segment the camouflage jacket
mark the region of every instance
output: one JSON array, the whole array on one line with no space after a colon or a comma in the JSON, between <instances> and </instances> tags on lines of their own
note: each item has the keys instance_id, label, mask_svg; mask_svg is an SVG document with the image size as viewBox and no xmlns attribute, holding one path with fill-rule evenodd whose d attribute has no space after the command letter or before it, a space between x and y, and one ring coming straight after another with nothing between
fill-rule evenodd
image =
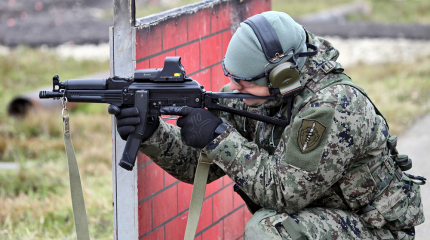
<instances>
[{"instance_id":1,"label":"camouflage jacket","mask_svg":"<svg viewBox=\"0 0 430 240\"><path fill-rule=\"evenodd\" d=\"M358 210L378 198L384 198L384 194L397 192L401 178L397 187L387 192L393 182L385 176L390 173L382 164L388 156L386 144L389 135L387 126L382 116L376 114L374 106L361 89L350 81L344 73L324 72L326 62L336 60L339 53L329 42L308 32L308 41L319 48L317 56L309 57L301 71L301 80L304 90L295 97L289 126L283 128L223 112L219 115L228 125L227 130L216 138L203 149L188 147L181 139L179 128L162 122L151 138L142 144L141 152L147 155L157 164L177 179L185 182L192 183L200 150L216 163L211 166L208 182L214 181L226 174L258 205L281 212L294 213L307 206L321 206L334 208ZM287 118L286 102L273 99L258 107L249 107L237 99L229 99L222 103L232 107L279 118ZM375 227L382 227L385 223L378 214L370 210L366 221ZM422 214L417 218L397 227L402 228L415 225L423 219ZM226 84L221 91L231 91ZM393 213L399 215L399 209ZM391 200L389 209L393 208Z\"/></svg>"}]
</instances>

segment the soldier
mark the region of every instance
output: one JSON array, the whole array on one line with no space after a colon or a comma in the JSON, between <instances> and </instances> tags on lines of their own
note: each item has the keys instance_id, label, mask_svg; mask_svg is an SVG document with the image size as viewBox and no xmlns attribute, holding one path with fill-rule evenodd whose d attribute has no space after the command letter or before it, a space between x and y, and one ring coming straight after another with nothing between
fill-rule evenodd
<instances>
[{"instance_id":1,"label":"soldier","mask_svg":"<svg viewBox=\"0 0 430 240\"><path fill-rule=\"evenodd\" d=\"M419 186L403 170L410 168L410 159L397 153L395 149L396 137L390 137L386 121L361 88L351 81L340 64L336 62L339 53L330 42L307 31L286 14L278 12L266 12L255 16L242 23L230 41L223 63L224 73L232 81L220 91L248 93L258 96L279 95L279 100L255 99L226 99L222 103L228 106L290 121L289 125L284 128L224 112L214 114L206 110L186 107L173 107L163 110L165 114L181 115L177 122L178 127L157 120L148 124L140 150L171 175L184 182L192 183L199 155L202 151L214 164L210 168L208 183L227 174L237 185L253 215L245 229L245 239L414 239L414 227L424 222ZM135 129L132 125L139 122L134 108L124 109L117 116L119 133L124 140ZM293 80L284 81L286 77Z\"/></svg>"}]
</instances>

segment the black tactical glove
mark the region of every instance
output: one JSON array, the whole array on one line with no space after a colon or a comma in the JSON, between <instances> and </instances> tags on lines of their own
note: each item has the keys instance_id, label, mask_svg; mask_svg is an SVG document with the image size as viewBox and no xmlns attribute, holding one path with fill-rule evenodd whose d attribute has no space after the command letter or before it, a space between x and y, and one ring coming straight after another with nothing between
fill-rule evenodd
<instances>
[{"instance_id":1,"label":"black tactical glove","mask_svg":"<svg viewBox=\"0 0 430 240\"><path fill-rule=\"evenodd\" d=\"M117 120L117 130L120 136L123 140L127 140L128 135L129 135L135 131L135 125L140 124L139 112L136 107L126 108L120 108L111 104L108 108L108 112L111 114L114 114ZM143 142L150 138L154 132L155 132L159 125L159 120L158 116L153 118L147 118L144 135L142 142Z\"/></svg>"},{"instance_id":2,"label":"black tactical glove","mask_svg":"<svg viewBox=\"0 0 430 240\"><path fill-rule=\"evenodd\" d=\"M177 126L181 127L181 135L185 143L189 146L197 148L204 148L208 144L216 137L226 129L227 125L223 123L221 119L217 117L207 110L199 108L183 107L161 107L160 113L166 115L177 115L182 116L177 121ZM217 129L217 134L215 131L222 123L223 125L222 130Z\"/></svg>"}]
</instances>

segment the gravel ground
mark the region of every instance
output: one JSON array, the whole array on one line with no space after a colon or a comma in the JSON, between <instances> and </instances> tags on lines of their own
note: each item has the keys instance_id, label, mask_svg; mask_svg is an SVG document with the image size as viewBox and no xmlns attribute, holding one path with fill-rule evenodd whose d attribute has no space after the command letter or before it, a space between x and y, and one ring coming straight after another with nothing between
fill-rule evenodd
<instances>
[{"instance_id":1,"label":"gravel ground","mask_svg":"<svg viewBox=\"0 0 430 240\"><path fill-rule=\"evenodd\" d=\"M324 37L334 44L335 48L339 49L340 55L338 61L345 67L349 67L359 63L372 64L382 64L390 62L397 62L414 61L420 58L426 57L430 57L430 41L424 40L414 40L401 38L399 39L373 39L369 38L361 39L344 39L334 36ZM94 44L76 45L71 43L67 43L54 47L43 46L42 49L53 52L63 57L73 57L78 60L83 59L91 59L103 61L109 59L109 43L104 43L96 45ZM11 49L5 46L0 46L0 55L7 55Z\"/></svg>"},{"instance_id":2,"label":"gravel ground","mask_svg":"<svg viewBox=\"0 0 430 240\"><path fill-rule=\"evenodd\" d=\"M83 60L87 59L103 61L109 60L110 56L110 47L108 43L101 43L103 44L95 45L88 44L82 45L78 45L66 44L53 48L47 49L48 51L52 51L56 52L59 56L67 58L68 57L72 57L78 60Z\"/></svg>"},{"instance_id":3,"label":"gravel ground","mask_svg":"<svg viewBox=\"0 0 430 240\"><path fill-rule=\"evenodd\" d=\"M340 52L340 56L338 60L345 68L359 63L372 64L382 64L392 62L409 62L417 60L417 59L430 56L430 41L426 40L416 40L400 38L395 39L391 38L362 38L344 39L337 37L326 36L325 38L332 42L335 47Z\"/></svg>"}]
</instances>

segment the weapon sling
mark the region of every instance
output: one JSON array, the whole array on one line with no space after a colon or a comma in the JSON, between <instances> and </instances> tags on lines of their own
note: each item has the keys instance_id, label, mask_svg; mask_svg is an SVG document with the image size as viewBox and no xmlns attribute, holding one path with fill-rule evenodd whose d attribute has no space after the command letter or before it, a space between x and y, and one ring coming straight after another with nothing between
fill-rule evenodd
<instances>
[{"instance_id":1,"label":"weapon sling","mask_svg":"<svg viewBox=\"0 0 430 240\"><path fill-rule=\"evenodd\" d=\"M189 211L184 239L185 240L194 240L196 232L201 212L205 193L207 182L210 165L214 163L205 155L202 151L199 158L194 180L193 187L192 195L190 203Z\"/></svg>"},{"instance_id":2,"label":"weapon sling","mask_svg":"<svg viewBox=\"0 0 430 240\"><path fill-rule=\"evenodd\" d=\"M79 170L78 165L72 143L70 132L69 116L69 112L66 107L67 101L67 97L62 99L63 108L62 112L63 122L63 134L66 152L66 154L68 161L68 166L70 186L75 227L77 238L79 240L90 240L89 233L88 224L85 205L81 182ZM64 115L66 111L68 115Z\"/></svg>"},{"instance_id":3,"label":"weapon sling","mask_svg":"<svg viewBox=\"0 0 430 240\"><path fill-rule=\"evenodd\" d=\"M62 99L63 107L62 115L63 117L63 135L68 163L70 187L72 202L74 220L77 238L79 240L90 240L87 217L79 170L78 165L72 143L70 131L69 116L68 108L66 108L67 98ZM210 165L214 163L207 158L205 154L201 152L199 159L195 175L193 186L192 196L190 204L184 240L193 240L196 233L202 207ZM67 115L63 114L67 111Z\"/></svg>"}]
</instances>

